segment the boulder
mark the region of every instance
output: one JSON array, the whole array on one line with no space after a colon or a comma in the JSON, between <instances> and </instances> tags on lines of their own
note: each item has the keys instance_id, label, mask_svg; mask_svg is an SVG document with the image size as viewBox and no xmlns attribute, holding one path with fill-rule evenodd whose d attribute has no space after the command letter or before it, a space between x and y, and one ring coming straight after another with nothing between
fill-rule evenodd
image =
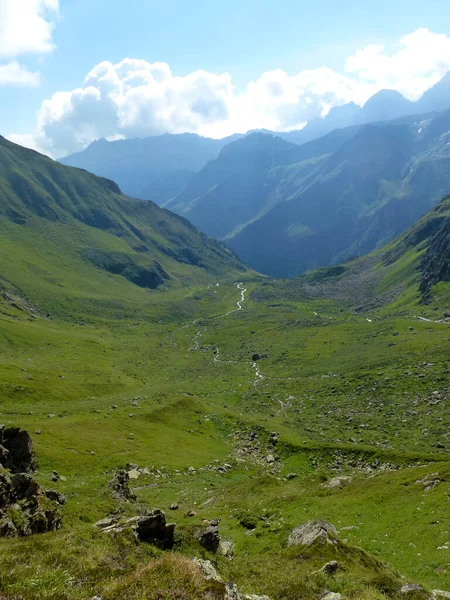
<instances>
[{"instance_id":1,"label":"boulder","mask_svg":"<svg viewBox=\"0 0 450 600\"><path fill-rule=\"evenodd\" d=\"M130 482L130 477L128 472L124 469L120 469L115 472L113 479L109 482L108 487L113 491L113 496L117 499L128 501L135 501L136 497L130 488L129 484Z\"/></svg>"},{"instance_id":2,"label":"boulder","mask_svg":"<svg viewBox=\"0 0 450 600\"><path fill-rule=\"evenodd\" d=\"M193 561L200 571L205 580L210 581L222 582L222 579L210 561L197 558L194 558Z\"/></svg>"},{"instance_id":3,"label":"boulder","mask_svg":"<svg viewBox=\"0 0 450 600\"><path fill-rule=\"evenodd\" d=\"M108 517L95 523L94 526L98 528L105 533L114 533L126 530L131 530L140 541L148 543L164 550L172 549L174 542L174 537L175 523L166 523L166 517L164 512L158 509L151 508L146 515L132 517L121 521L118 517L114 516Z\"/></svg>"},{"instance_id":4,"label":"boulder","mask_svg":"<svg viewBox=\"0 0 450 600\"><path fill-rule=\"evenodd\" d=\"M293 529L289 535L288 544L289 547L298 546L304 546L309 547L317 543L323 544L326 543L335 543L338 532L333 525L323 520L316 521L310 521L305 524L300 525Z\"/></svg>"},{"instance_id":5,"label":"boulder","mask_svg":"<svg viewBox=\"0 0 450 600\"><path fill-rule=\"evenodd\" d=\"M0 425L0 465L14 473L33 473L36 469L36 458L33 444L28 432L19 430L21 428L7 428L3 425Z\"/></svg>"},{"instance_id":6,"label":"boulder","mask_svg":"<svg viewBox=\"0 0 450 600\"><path fill-rule=\"evenodd\" d=\"M171 549L174 544L174 534L175 524L171 523L166 523L166 517L164 512L158 509L151 509L151 511L145 516L139 518L136 525L136 534L140 541L146 542L163 549Z\"/></svg>"},{"instance_id":7,"label":"boulder","mask_svg":"<svg viewBox=\"0 0 450 600\"><path fill-rule=\"evenodd\" d=\"M207 550L215 553L218 549L221 540L217 525L210 525L203 531L199 538L199 543Z\"/></svg>"},{"instance_id":8,"label":"boulder","mask_svg":"<svg viewBox=\"0 0 450 600\"><path fill-rule=\"evenodd\" d=\"M331 489L334 488L340 488L350 484L352 482L352 478L347 476L338 476L332 478L326 483L323 484L322 487Z\"/></svg>"},{"instance_id":9,"label":"boulder","mask_svg":"<svg viewBox=\"0 0 450 600\"><path fill-rule=\"evenodd\" d=\"M319 570L323 573L329 576L331 576L335 574L338 569L338 562L334 560L329 562L328 562Z\"/></svg>"},{"instance_id":10,"label":"boulder","mask_svg":"<svg viewBox=\"0 0 450 600\"><path fill-rule=\"evenodd\" d=\"M414 584L410 583L411 584L406 584L401 587L400 591L400 595L406 599L409 598L416 600L420 598L426 599L430 598L422 586L418 584Z\"/></svg>"},{"instance_id":11,"label":"boulder","mask_svg":"<svg viewBox=\"0 0 450 600\"><path fill-rule=\"evenodd\" d=\"M220 540L217 550L217 554L231 560L234 558L235 547L233 542L230 540Z\"/></svg>"}]
</instances>

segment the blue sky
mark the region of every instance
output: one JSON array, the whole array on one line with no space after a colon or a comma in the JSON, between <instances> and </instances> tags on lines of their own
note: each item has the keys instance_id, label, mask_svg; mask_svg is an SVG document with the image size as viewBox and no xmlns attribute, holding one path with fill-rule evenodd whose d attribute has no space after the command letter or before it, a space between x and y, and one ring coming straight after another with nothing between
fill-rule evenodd
<instances>
[{"instance_id":1,"label":"blue sky","mask_svg":"<svg viewBox=\"0 0 450 600\"><path fill-rule=\"evenodd\" d=\"M79 149L99 134L111 138L153 134L166 130L177 132L184 129L218 137L236 129L256 126L287 129L302 126L307 119L322 115L332 106L353 99L360 103L381 86L393 87L413 99L450 67L450 3L446 0L392 0L304 2L300 0L185 0L127 0L0 0L0 132L55 154ZM58 92L71 93L81 88L88 73L103 61L116 65L126 58L166 63L171 71L158 76L173 82L157 92L158 101L139 85L141 97L121 91L120 108L111 108L112 91L101 91L102 97L72 95L51 99ZM38 18L49 26L42 39L34 39L35 49L23 39L9 47L1 42L2 26L19 39L24 30L20 20ZM434 38L419 35L411 39L406 60L413 64L418 54L431 54L421 70L400 76L402 39L418 30L427 30ZM348 72L348 58L365 49L364 56L353 62L355 70ZM180 81L175 77L185 77L201 69L211 75ZM386 68L387 76L380 74L386 56L391 59ZM249 83L269 73L254 87L249 91ZM120 124L106 123L106 112ZM229 75L229 81L214 79L224 73ZM366 49L374 44L385 47L376 51ZM186 105L194 107L194 113L184 114ZM350 81L334 79L334 75L350 77ZM289 79L309 71L316 74ZM175 88L180 97L171 104ZM43 101L49 101L43 115L41 108ZM84 125L76 130L76 119ZM134 63L127 71L138 69Z\"/></svg>"}]
</instances>

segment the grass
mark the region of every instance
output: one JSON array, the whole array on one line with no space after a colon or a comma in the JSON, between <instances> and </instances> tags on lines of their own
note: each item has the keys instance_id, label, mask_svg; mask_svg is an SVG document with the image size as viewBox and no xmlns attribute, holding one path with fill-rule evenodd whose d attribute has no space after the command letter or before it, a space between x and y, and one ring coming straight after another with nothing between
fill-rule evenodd
<instances>
[{"instance_id":1,"label":"grass","mask_svg":"<svg viewBox=\"0 0 450 600\"><path fill-rule=\"evenodd\" d=\"M92 523L118 509L133 515L135 506L117 506L106 486L114 469L131 462L151 469L137 483L138 506L155 506L167 511L173 501L181 507L169 517L177 522L178 543L174 557L200 555L215 560L195 542L195 532L203 519L220 518L220 533L236 543L235 561L218 560L219 571L246 592L267 593L272 599L314 595L323 583L312 576L330 556L321 554L301 561L285 547L289 530L308 519L327 518L339 528L356 527L340 534L346 549L339 558L346 568L330 588L350 598L382 598L385 593L374 584L374 565L365 566L352 554L358 546L380 562L380 574L388 572L385 561L408 578L434 588L450 588L450 568L444 547L448 539L448 449L435 446L437 441L448 444L448 331L445 325L417 321L412 307L401 316L387 316L385 309L370 312L372 322L333 301L313 301L286 297L277 303L263 300L261 282L249 279L243 310L221 318L241 296L233 283L194 289L192 293L166 292L160 304L157 295L147 314L104 321L100 311L84 327L59 319L31 318L3 300L0 320L2 421L31 430L39 461L38 479L43 485L56 487L68 497L62 531L20 540L0 540L1 591L39 598L85 598L88 594L116 598L127 585L137 599L144 589L156 595L160 565L156 550L127 538L111 538L94 530ZM275 452L280 458L275 469L265 461L270 430L282 433ZM341 489L324 489L323 482L340 473L352 476L352 484ZM441 483L427 493L417 481L438 471ZM256 383L251 357L255 351L269 356L257 363L264 378ZM241 452L252 430L258 432L257 449ZM179 592L202 598L202 584L194 591L180 583ZM257 521L253 531L240 525L243 513ZM50 485L51 470L57 470L64 478ZM198 351L188 350L200 330ZM226 463L232 467L224 474L216 466ZM299 476L289 482L284 477L293 471ZM396 591L401 582L393 570ZM219 350L219 362L214 360L216 346Z\"/></svg>"},{"instance_id":2,"label":"grass","mask_svg":"<svg viewBox=\"0 0 450 600\"><path fill-rule=\"evenodd\" d=\"M356 600L396 599L404 582L419 582L428 588L450 589L449 451L449 324L440 321L448 308L450 285L443 280L431 289L425 306L418 288L423 241L410 248L407 235L387 249L396 260L386 261L383 252L292 281L272 281L247 271L221 247L207 243L206 268L181 260L167 251L166 242L181 253L185 243L201 244L197 234L173 216L166 222L156 207L144 218L145 209L133 204L135 215L123 198L104 196L104 183L93 184L107 218L114 219L111 202L121 215L114 227L124 227L121 236L73 217L75 207L89 208L86 197L66 196L66 168L49 163L46 169L61 168L60 188L47 197L33 177L28 184L57 215L62 205L71 217L49 219L29 213L14 194L9 210L22 211L26 224L1 217L0 294L0 422L30 431L38 458L37 480L44 487L54 487L68 498L61 531L19 539L0 539L0 593L6 598L80 600L97 596L104 598L207 599L223 594L223 586L205 584L189 559L198 556L212 560L225 580L234 581L244 593L266 594L273 600L315 599L325 588ZM85 246L111 253L130 253L140 265L146 251L134 249L137 227L153 249L149 254L172 277L157 289L142 289L119 275L104 271L83 258ZM127 531L107 536L93 525L107 515L135 516L149 507L162 508L176 524L175 550L165 553L138 541ZM338 546L310 550L286 547L291 528L318 517L327 519L340 530ZM219 519L221 536L235 543L235 560L212 555L198 544L199 531L210 519ZM138 501L134 504L114 499L108 485L116 469L135 464L148 470L132 483ZM317 573L326 561L336 558L341 567L333 579ZM350 477L341 487L326 487L336 475ZM246 290L242 310L237 310L239 280ZM270 442L270 432L278 432L278 444ZM54 469L62 476L58 482L50 481ZM265 357L254 362L255 352ZM180 509L169 511L175 501Z\"/></svg>"}]
</instances>

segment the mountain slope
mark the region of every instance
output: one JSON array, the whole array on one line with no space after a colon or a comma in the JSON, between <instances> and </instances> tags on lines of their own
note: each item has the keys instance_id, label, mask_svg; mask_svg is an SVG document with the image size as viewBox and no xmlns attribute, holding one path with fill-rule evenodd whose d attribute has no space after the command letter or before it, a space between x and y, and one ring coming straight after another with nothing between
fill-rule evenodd
<instances>
[{"instance_id":1,"label":"mountain slope","mask_svg":"<svg viewBox=\"0 0 450 600\"><path fill-rule=\"evenodd\" d=\"M217 140L201 137L195 134L166 134L139 139L120 140L109 142L104 139L98 140L89 145L84 151L59 159L62 164L85 169L97 175L115 180L125 193L132 196L161 203L168 200L185 186L187 180L176 175L183 171L195 173L217 156L221 148L238 136ZM159 185L154 198L150 184L163 178L171 178L172 186L163 192Z\"/></svg>"},{"instance_id":2,"label":"mountain slope","mask_svg":"<svg viewBox=\"0 0 450 600\"><path fill-rule=\"evenodd\" d=\"M403 231L427 211L450 190L450 153L447 144L450 113L445 113L434 120L415 122L414 118L403 123L369 125L357 131L356 135L323 161L307 187L300 188L285 202L279 204L260 219L240 231L228 242L248 265L264 273L277 276L294 276L312 268L341 262L352 256L364 254L385 243Z\"/></svg>"},{"instance_id":3,"label":"mountain slope","mask_svg":"<svg viewBox=\"0 0 450 600\"><path fill-rule=\"evenodd\" d=\"M183 219L161 209L151 202L133 200L123 196L116 184L81 170L67 167L33 151L25 149L0 138L0 212L2 251L0 259L0 278L23 291L27 290L48 299L55 296L48 291L57 284L59 293L67 299L81 295L95 297L116 297L118 302L128 302L134 296L142 302L149 288L177 286L187 282L201 281L213 276L218 277L244 269L231 251L222 244L208 238ZM58 303L53 297L53 310ZM36 286L29 285L31 278Z\"/></svg>"},{"instance_id":4,"label":"mountain slope","mask_svg":"<svg viewBox=\"0 0 450 600\"><path fill-rule=\"evenodd\" d=\"M219 238L231 237L248 224L263 216L270 209L306 187L326 156L337 150L359 130L355 127L339 130L300 146L289 143L276 136L260 132L247 135L246 137L225 147L217 159L207 164L193 179L184 191L164 206L187 218L201 230Z\"/></svg>"},{"instance_id":5,"label":"mountain slope","mask_svg":"<svg viewBox=\"0 0 450 600\"><path fill-rule=\"evenodd\" d=\"M188 185L185 190L165 206L186 217L200 229L218 238L223 238L277 202L276 194L272 193L271 184L267 177L272 169L285 161L285 156L296 149L296 146L270 134L254 133L232 143L222 149L217 159L208 163L193 179Z\"/></svg>"}]
</instances>

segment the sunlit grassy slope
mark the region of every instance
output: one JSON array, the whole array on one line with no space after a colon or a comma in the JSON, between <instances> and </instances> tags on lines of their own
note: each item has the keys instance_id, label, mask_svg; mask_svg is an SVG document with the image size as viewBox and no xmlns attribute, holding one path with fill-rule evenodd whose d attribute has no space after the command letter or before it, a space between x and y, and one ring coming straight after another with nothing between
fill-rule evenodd
<instances>
[{"instance_id":1,"label":"sunlit grassy slope","mask_svg":"<svg viewBox=\"0 0 450 600\"><path fill-rule=\"evenodd\" d=\"M183 557L202 556L213 561L222 575L248 593L267 594L273 600L314 599L327 588L349 599L397 598L402 584L416 581L429 588L450 589L449 448L449 324L444 319L450 292L445 273L445 252L437 262L432 250L448 218L447 200L428 219L443 218L419 237L412 230L387 248L368 257L289 281L273 281L248 273L228 251L201 237L177 218L154 207L156 218L164 214L168 224L176 223L202 244L212 268L183 263L150 244L162 232L144 212L133 218L150 250L133 251L134 233L119 235L83 222L67 209L56 219L27 214L24 201L14 209L26 215L24 224L1 218L0 373L1 422L22 427L32 434L38 458L38 481L67 495L62 529L55 533L0 541L0 591L9 598L87 599L95 595L106 598L206 598L209 592ZM175 551L165 554L125 534L110 537L93 527L94 522L118 510L130 516L147 507L162 508L177 523ZM124 277L93 265L82 253L85 246L155 259L171 277L153 290L137 286ZM327 519L338 527L342 546L315 551L286 548L289 531L298 524L317 518ZM194 535L205 519L220 518L220 532L236 544L234 561L216 557L200 547ZM131 463L150 469L134 483L138 504L120 504L106 487L115 469ZM326 561L336 558L342 567L333 579L315 573ZM125 206L141 207L115 193L112 217ZM3 179L0 211L13 204ZM351 477L342 487L326 487L335 476ZM276 447L268 441L272 431L280 434ZM63 477L57 483L49 482L53 469ZM171 513L168 508L175 501L180 509ZM77 177L92 177L75 170Z\"/></svg>"}]
</instances>

